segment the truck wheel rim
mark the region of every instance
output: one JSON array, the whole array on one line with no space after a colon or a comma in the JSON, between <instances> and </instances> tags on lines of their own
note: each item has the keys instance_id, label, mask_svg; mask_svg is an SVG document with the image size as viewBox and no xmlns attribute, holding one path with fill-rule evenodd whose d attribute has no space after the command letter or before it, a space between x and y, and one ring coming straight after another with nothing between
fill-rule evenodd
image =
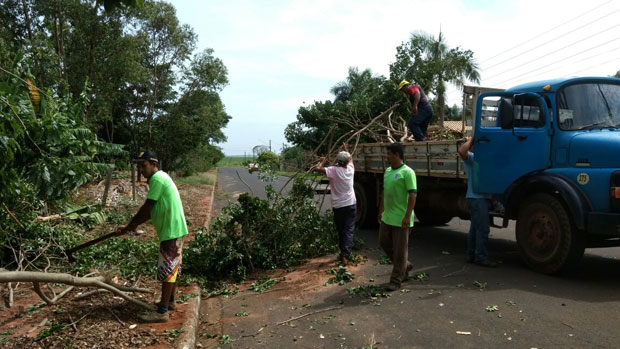
<instances>
[{"instance_id":1,"label":"truck wheel rim","mask_svg":"<svg viewBox=\"0 0 620 349\"><path fill-rule=\"evenodd\" d=\"M532 217L527 234L527 249L530 256L537 260L546 260L554 255L559 245L560 237L559 227L554 217L547 212L537 212Z\"/></svg>"}]
</instances>

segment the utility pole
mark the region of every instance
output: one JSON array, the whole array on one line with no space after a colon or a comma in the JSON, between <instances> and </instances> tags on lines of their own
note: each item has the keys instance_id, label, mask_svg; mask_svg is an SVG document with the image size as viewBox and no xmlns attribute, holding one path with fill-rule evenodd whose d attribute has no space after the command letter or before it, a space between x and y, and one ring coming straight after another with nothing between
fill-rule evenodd
<instances>
[{"instance_id":1,"label":"utility pole","mask_svg":"<svg viewBox=\"0 0 620 349\"><path fill-rule=\"evenodd\" d=\"M269 151L272 152L271 144L271 140L269 140Z\"/></svg>"}]
</instances>

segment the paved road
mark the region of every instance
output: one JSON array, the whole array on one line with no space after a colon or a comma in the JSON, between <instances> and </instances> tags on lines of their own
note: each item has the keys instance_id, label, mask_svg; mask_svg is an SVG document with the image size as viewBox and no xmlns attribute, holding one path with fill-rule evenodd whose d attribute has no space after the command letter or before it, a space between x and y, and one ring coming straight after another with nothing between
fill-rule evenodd
<instances>
[{"instance_id":1,"label":"paved road","mask_svg":"<svg viewBox=\"0 0 620 349\"><path fill-rule=\"evenodd\" d=\"M261 298L245 294L226 300L222 314L224 320L223 331L236 338L235 347L290 347L357 348L377 342L377 348L479 348L616 348L620 346L620 333L617 328L620 321L620 248L590 249L576 270L561 276L549 276L536 273L526 268L519 259L514 238L514 226L501 230L493 229L489 245L491 258L502 262L498 269L488 269L465 263L466 234L470 222L455 219L441 227L415 227L409 248L410 259L414 264L414 270L428 272L430 279L424 282L411 281L403 285L409 292L396 292L389 298L370 302L349 296L346 290L349 286L381 284L387 281L392 266L376 263L382 253L377 248L377 230L359 230L356 235L363 238L369 248L361 252L369 258L368 262L352 269L356 276L354 282L345 286L320 287L310 290L306 289L292 296ZM224 190L243 190L229 169L220 169L219 185ZM273 326L276 322L318 309L339 306L343 308L306 317L287 326ZM253 318L241 319L233 315L242 310L250 312ZM258 336L243 336L257 331L261 327L267 329ZM487 312L486 308L497 304L499 311ZM486 284L484 290L474 286L475 281ZM322 270L316 272L317 277L327 278ZM457 334L461 331L471 334Z\"/></svg>"}]
</instances>

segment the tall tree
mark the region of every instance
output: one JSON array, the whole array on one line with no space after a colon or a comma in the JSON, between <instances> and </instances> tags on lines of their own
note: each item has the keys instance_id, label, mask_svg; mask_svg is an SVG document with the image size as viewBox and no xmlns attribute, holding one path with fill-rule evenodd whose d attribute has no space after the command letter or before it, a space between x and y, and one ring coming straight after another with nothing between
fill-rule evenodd
<instances>
[{"instance_id":1,"label":"tall tree","mask_svg":"<svg viewBox=\"0 0 620 349\"><path fill-rule=\"evenodd\" d=\"M145 42L148 42L143 59L143 64L149 71L149 80L141 91L147 101L142 112L147 124L147 147L151 145L152 127L152 121L158 114L164 111L166 106L174 100L175 92L173 88L176 78L175 68L180 68L190 56L196 42L196 36L191 27L179 23L175 9L171 4L163 2L147 2L140 12L137 31L139 36L145 36Z\"/></svg>"},{"instance_id":2,"label":"tall tree","mask_svg":"<svg viewBox=\"0 0 620 349\"><path fill-rule=\"evenodd\" d=\"M451 83L461 88L467 80L479 83L480 77L477 64L473 56L473 51L457 48L448 48L444 35L440 32L438 37L422 32L416 32L411 35L410 40L397 47L396 62L390 64L390 74L393 81L397 82L403 79L409 79L421 85L426 91L434 94L437 98L436 102L438 109L438 123L443 126L445 111L445 101L446 83Z\"/></svg>"}]
</instances>

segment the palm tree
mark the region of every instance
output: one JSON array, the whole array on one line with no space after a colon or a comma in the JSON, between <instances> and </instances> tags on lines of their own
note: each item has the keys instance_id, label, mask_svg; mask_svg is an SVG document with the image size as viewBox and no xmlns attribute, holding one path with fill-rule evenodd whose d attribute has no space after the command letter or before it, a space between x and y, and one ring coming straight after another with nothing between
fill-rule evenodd
<instances>
[{"instance_id":1,"label":"palm tree","mask_svg":"<svg viewBox=\"0 0 620 349\"><path fill-rule=\"evenodd\" d=\"M449 48L443 35L440 30L438 38L424 32L413 32L409 41L397 47L396 62L390 65L392 80L397 81L407 78L413 79L429 92L433 92L436 96L439 110L437 119L440 126L443 126L445 111L445 101L446 83L451 83L461 88L467 80L479 83L480 77L478 66L473 57L473 52L469 50L464 50L459 47Z\"/></svg>"},{"instance_id":2,"label":"palm tree","mask_svg":"<svg viewBox=\"0 0 620 349\"><path fill-rule=\"evenodd\" d=\"M338 83L329 90L335 97L334 102L345 102L351 99L354 94L363 94L366 89L370 86L370 83L374 77L370 69L365 69L361 73L357 67L350 67L348 73L346 80Z\"/></svg>"}]
</instances>

